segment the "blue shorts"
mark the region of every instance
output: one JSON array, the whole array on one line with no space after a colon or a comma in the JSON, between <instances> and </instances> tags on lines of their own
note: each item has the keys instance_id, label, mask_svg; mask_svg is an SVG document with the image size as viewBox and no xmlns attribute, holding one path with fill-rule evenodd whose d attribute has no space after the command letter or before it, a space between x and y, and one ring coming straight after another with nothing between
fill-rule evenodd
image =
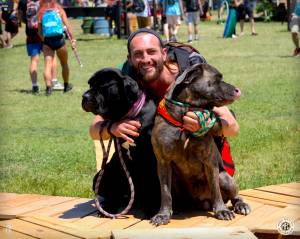
<instances>
[{"instance_id":1,"label":"blue shorts","mask_svg":"<svg viewBox=\"0 0 300 239\"><path fill-rule=\"evenodd\" d=\"M25 46L27 46L27 52L28 56L32 56L30 57L37 55L39 55L41 53L42 49L42 43L29 43Z\"/></svg>"}]
</instances>

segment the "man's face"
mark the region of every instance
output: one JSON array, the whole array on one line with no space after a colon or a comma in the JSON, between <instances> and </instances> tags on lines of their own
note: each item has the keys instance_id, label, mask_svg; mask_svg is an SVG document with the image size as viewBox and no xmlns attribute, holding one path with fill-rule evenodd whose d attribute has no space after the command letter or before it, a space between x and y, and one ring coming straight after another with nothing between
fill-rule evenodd
<instances>
[{"instance_id":1,"label":"man's face","mask_svg":"<svg viewBox=\"0 0 300 239\"><path fill-rule=\"evenodd\" d=\"M157 80L162 71L164 66L164 62L166 59L166 50L161 48L160 43L156 36L149 34L145 33L141 33L133 38L130 44L130 54L128 57L128 59L133 66L142 77L144 81L149 83Z\"/></svg>"}]
</instances>

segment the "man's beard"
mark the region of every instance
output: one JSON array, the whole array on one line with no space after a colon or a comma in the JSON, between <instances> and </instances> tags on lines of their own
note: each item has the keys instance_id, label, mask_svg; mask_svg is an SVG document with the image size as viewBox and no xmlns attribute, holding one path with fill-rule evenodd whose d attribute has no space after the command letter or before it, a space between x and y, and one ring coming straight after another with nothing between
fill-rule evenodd
<instances>
[{"instance_id":1,"label":"man's beard","mask_svg":"<svg viewBox=\"0 0 300 239\"><path fill-rule=\"evenodd\" d=\"M143 74L140 70L140 68L138 71L139 77L140 75L143 80L143 82L148 83L150 83L158 79L162 71L163 71L164 63L163 59L160 59L160 60L155 63L157 64L154 64L154 71L150 73L147 73Z\"/></svg>"}]
</instances>

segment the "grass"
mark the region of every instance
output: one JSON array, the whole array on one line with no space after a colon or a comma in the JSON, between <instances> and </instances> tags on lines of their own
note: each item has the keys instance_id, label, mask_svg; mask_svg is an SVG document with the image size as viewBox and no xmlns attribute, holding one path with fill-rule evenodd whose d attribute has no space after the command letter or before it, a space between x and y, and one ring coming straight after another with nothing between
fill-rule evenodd
<instances>
[{"instance_id":1,"label":"grass","mask_svg":"<svg viewBox=\"0 0 300 239\"><path fill-rule=\"evenodd\" d=\"M30 94L31 85L28 72L29 59L26 54L25 45L24 26L14 40L15 47L11 49L0 49L0 85L1 89L0 100L0 129L1 133L0 144L1 175L0 192L32 193L69 196L92 197L91 185L95 170L95 158L93 142L89 139L88 128L94 116L81 110L81 95L88 88L87 81L95 71L103 67L119 65L126 57L126 40L108 39L93 35L83 35L80 26L81 20L71 20L78 43L78 48L84 67L80 69L70 49L71 82L75 85L75 89L67 94L56 92L49 98L44 95L44 85L42 77L43 61L41 56L39 71L39 81L42 91L37 97ZM252 37L249 33L237 39L221 39L223 27L213 22L202 22L200 26L201 41L192 43L205 57L208 61L222 72L225 80L239 87L243 93L241 99L230 107L235 111L241 128L239 136L230 138L232 151L237 169L235 177L241 189L251 188L264 185L299 181L299 129L300 58L290 58L293 48L290 34L287 30L287 26L280 23L256 23L257 37ZM182 26L179 33L179 38L184 41L187 39L186 26ZM247 23L244 30L250 30Z\"/></svg>"}]
</instances>

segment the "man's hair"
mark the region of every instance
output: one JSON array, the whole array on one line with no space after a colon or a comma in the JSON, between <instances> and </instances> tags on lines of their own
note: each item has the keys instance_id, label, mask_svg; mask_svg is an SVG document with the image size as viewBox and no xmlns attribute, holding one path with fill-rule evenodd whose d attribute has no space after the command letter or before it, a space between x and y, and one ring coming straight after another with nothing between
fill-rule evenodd
<instances>
[{"instance_id":1,"label":"man's hair","mask_svg":"<svg viewBox=\"0 0 300 239\"><path fill-rule=\"evenodd\" d=\"M134 37L141 33L146 33L154 35L159 41L161 48L165 47L164 46L163 40L161 38L159 34L155 31L151 29L147 28L141 28L134 32L130 34L130 35L127 42L127 48L129 56L130 54L130 44Z\"/></svg>"}]
</instances>

